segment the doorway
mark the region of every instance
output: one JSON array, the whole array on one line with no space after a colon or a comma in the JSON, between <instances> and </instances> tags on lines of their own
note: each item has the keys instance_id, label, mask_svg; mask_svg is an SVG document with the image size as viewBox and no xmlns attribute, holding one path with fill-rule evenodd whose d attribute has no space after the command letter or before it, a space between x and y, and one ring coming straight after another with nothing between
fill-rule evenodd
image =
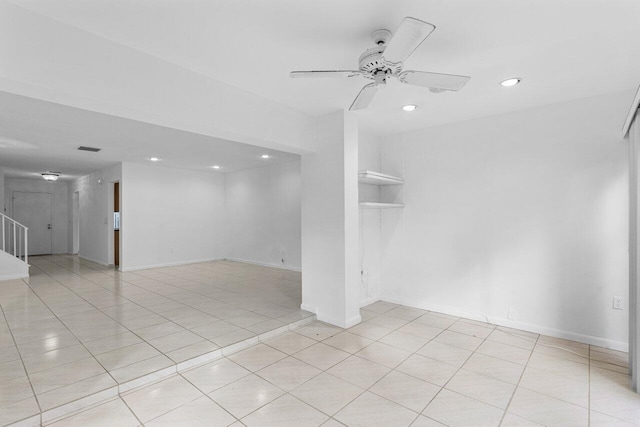
<instances>
[{"instance_id":1,"label":"doorway","mask_svg":"<svg viewBox=\"0 0 640 427\"><path fill-rule=\"evenodd\" d=\"M80 239L79 235L80 231L80 221L79 214L80 216L79 197L79 192L74 192L73 195L72 220L72 235L73 239L72 244L72 254L76 255L79 253L79 249Z\"/></svg>"},{"instance_id":2,"label":"doorway","mask_svg":"<svg viewBox=\"0 0 640 427\"><path fill-rule=\"evenodd\" d=\"M114 201L113 199L114 206L113 224L114 236L114 264L117 268L120 264L120 203L119 186L119 182L114 182Z\"/></svg>"},{"instance_id":3,"label":"doorway","mask_svg":"<svg viewBox=\"0 0 640 427\"><path fill-rule=\"evenodd\" d=\"M22 192L14 191L12 194L12 213L15 220L28 228L28 255L48 255L52 254L52 193L26 192Z\"/></svg>"}]
</instances>

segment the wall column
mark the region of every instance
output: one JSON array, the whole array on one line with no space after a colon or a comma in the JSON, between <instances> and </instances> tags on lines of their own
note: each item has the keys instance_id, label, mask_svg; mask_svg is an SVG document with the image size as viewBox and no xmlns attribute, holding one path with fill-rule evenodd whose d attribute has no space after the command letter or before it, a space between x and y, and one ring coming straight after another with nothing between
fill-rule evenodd
<instances>
[{"instance_id":1,"label":"wall column","mask_svg":"<svg viewBox=\"0 0 640 427\"><path fill-rule=\"evenodd\" d=\"M358 128L354 113L340 111L318 119L314 130L311 153L302 155L301 167L302 191L302 309L315 313L319 320L342 327L350 327L360 322L359 305L359 220L357 172L358 168Z\"/></svg>"},{"instance_id":2,"label":"wall column","mask_svg":"<svg viewBox=\"0 0 640 427\"><path fill-rule=\"evenodd\" d=\"M4 187L4 170L1 166L0 169L0 213L2 213L6 214L5 207L4 192L5 194Z\"/></svg>"},{"instance_id":3,"label":"wall column","mask_svg":"<svg viewBox=\"0 0 640 427\"><path fill-rule=\"evenodd\" d=\"M640 391L638 386L639 382L640 356L640 332L638 312L640 305L640 283L638 277L638 273L640 265L640 258L638 250L640 246L640 239L639 230L640 220L638 208L638 202L640 194L640 186L638 182L640 162L640 124L637 116L629 131L629 237L629 351L629 367L632 378L632 387L636 392Z\"/></svg>"}]
</instances>

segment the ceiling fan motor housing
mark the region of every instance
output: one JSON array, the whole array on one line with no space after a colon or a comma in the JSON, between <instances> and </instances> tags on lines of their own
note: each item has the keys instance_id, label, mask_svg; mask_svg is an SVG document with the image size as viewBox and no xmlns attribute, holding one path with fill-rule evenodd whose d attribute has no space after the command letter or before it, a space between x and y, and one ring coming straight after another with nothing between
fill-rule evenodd
<instances>
[{"instance_id":1,"label":"ceiling fan motor housing","mask_svg":"<svg viewBox=\"0 0 640 427\"><path fill-rule=\"evenodd\" d=\"M365 51L359 58L359 69L366 73L370 73L371 75L366 77L373 78L374 74L379 71L383 71L388 74L397 75L402 69L402 63L390 63L384 60L383 53L386 47L383 43Z\"/></svg>"}]
</instances>

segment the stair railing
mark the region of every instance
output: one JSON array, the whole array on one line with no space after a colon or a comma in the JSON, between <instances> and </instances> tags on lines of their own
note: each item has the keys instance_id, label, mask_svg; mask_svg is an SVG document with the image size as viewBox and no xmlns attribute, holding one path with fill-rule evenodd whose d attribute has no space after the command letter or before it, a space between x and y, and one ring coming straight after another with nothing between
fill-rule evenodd
<instances>
[{"instance_id":1,"label":"stair railing","mask_svg":"<svg viewBox=\"0 0 640 427\"><path fill-rule=\"evenodd\" d=\"M1 250L23 260L28 264L28 228L2 213L0 213L1 223L2 237Z\"/></svg>"}]
</instances>

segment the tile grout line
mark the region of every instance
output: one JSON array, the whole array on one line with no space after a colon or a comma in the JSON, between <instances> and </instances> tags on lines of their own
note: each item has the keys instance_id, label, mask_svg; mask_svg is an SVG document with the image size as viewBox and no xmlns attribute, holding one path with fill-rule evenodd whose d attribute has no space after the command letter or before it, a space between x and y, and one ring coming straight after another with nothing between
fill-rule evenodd
<instances>
[{"instance_id":1,"label":"tile grout line","mask_svg":"<svg viewBox=\"0 0 640 427\"><path fill-rule=\"evenodd\" d=\"M193 383L181 373L177 374L186 381L203 394L207 398L218 406L232 417L236 422L241 420L231 413L225 408L208 395L214 392L206 393ZM237 379L236 381L240 380L252 374L250 373L246 375ZM168 413L178 409L178 408L172 410L167 412ZM203 396L201 396L194 400L200 399ZM164 415L163 413L159 416ZM155 417L155 419L159 417ZM223 386L224 387L227 385ZM150 420L151 421L154 419Z\"/></svg>"},{"instance_id":2,"label":"tile grout line","mask_svg":"<svg viewBox=\"0 0 640 427\"><path fill-rule=\"evenodd\" d=\"M220 359L226 356L221 355L214 359L200 363L202 364L195 365L181 371L171 372L164 376L130 389L120 393L120 386L125 385L130 382L135 381L143 377L136 378L113 387L117 387L117 395L88 405L88 406L71 411L68 413L52 419L46 423L48 425L60 421L69 417L86 411L107 402L115 397L122 398L123 394L128 394L135 391L149 386L167 379L173 376L178 375L182 376L181 373L188 371ZM50 410L54 410L62 406L76 402L102 392L101 390L100 392L93 393L87 396L82 397L50 409ZM157 371L146 375L152 375L158 372ZM41 414L48 411L40 411ZM177 362L174 366L177 368ZM167 369L168 368L164 368L160 370ZM250 346L246 348L253 347ZM108 390L106 389L102 391Z\"/></svg>"},{"instance_id":3,"label":"tile grout line","mask_svg":"<svg viewBox=\"0 0 640 427\"><path fill-rule=\"evenodd\" d=\"M159 313L152 310L152 307L148 308L141 305L137 302L126 297L113 292L108 288L106 288L101 284L90 279L86 279L82 275L71 270L60 264L50 261L54 264L57 265L73 274L78 276L86 280L107 291L112 293L145 310L150 311L154 314L164 318L169 322L173 323L190 332L215 345L218 345L210 339L199 334L191 330L193 328L187 328L180 325L173 320ZM185 304L181 301L159 293L134 283L128 281L115 275L114 274L113 278L145 291L180 304L184 305L201 313L216 318L209 313L203 311L199 308ZM75 292L64 284L49 274L43 271L44 273L76 295L91 305L103 314L112 319L121 325L126 329L148 344L152 346L154 345L150 343L146 339L136 334L135 330L130 328L114 319L113 316L103 311L81 295ZM179 290L193 293L204 297L213 299L222 303L228 305L253 313L260 315L260 313L245 309L237 305L228 303L224 301L208 295L183 288L161 280L159 279L153 279L149 278L149 280L153 280L176 289ZM250 333L255 334L255 332L231 323L241 329ZM226 292L230 292L239 295L243 294L236 292L215 287ZM166 356L166 353L154 347L159 352ZM147 278L149 277L133 273L143 278ZM265 321L277 319L283 316L279 316L278 318L271 318ZM223 321L230 323L223 319L218 318L218 321ZM101 271L93 269L94 271L105 274ZM114 270L117 274L122 272ZM174 278L179 276L170 276ZM108 308L113 306L111 306L101 308ZM225 335L224 333L219 336ZM117 275L121 277L121 274ZM138 317L144 317L143 315ZM269 317L268 315L263 317ZM156 324L148 326L154 326ZM137 329L143 329L145 327ZM134 318L130 320L136 319Z\"/></svg>"},{"instance_id":4,"label":"tile grout line","mask_svg":"<svg viewBox=\"0 0 640 427\"><path fill-rule=\"evenodd\" d=\"M458 374L463 367L466 362L475 354L477 350L487 339L492 332L496 330L496 327L494 326L491 333L484 338L482 338L482 342L476 347L455 372L440 388L440 389L434 396L430 401L422 410L420 413L422 414L427 408L438 396L446 387L449 382ZM442 334L445 331L449 330L450 327L457 323L461 319L458 319L451 325L440 333L438 336ZM486 402L483 402L470 396L462 395L466 397L486 404ZM447 389L447 391L453 392L461 395L463 394ZM455 332L454 330L450 332ZM438 337L436 336L434 339ZM439 420L435 420L439 422ZM476 335L470 335L475 336ZM462 334L465 335L467 334ZM479 338L481 337L476 337ZM489 405L492 406L494 405ZM503 415L504 417L504 412Z\"/></svg>"},{"instance_id":5,"label":"tile grout line","mask_svg":"<svg viewBox=\"0 0 640 427\"><path fill-rule=\"evenodd\" d=\"M83 345L83 346L94 360L105 370L114 381L116 384L116 386L112 386L117 388L117 395L120 396L120 387L128 382L137 380L138 379L142 377L140 377L136 378L132 380L125 382L121 384L116 380L112 376L110 371L105 368L102 364L84 344L84 342L77 337L74 332L72 332L66 324L59 318L57 314L55 314L48 305L42 298L39 294L32 289L31 288L28 283L24 283L28 287L30 292L34 294L47 309L57 320L61 322L61 323L78 342ZM45 275L52 279L54 281L62 286L80 298L99 311L103 314L104 314L111 318L112 317L108 315L101 310L92 303L80 295L75 292L50 274L44 270L43 270L37 266L34 266L39 270ZM81 397L82 398L75 399L69 402L57 406L46 411L42 411L41 407L40 409L40 414L41 418L44 413L61 407L65 405L73 403L85 398L90 397L96 394L100 393L109 389L110 387L103 390L99 391L95 393L91 393L90 395ZM106 290L108 290L99 284L91 280L85 278L81 275L77 273L51 261L48 261L53 264L57 265L64 269L68 271L72 274L77 276L97 286ZM83 408L78 410L69 412L69 413L64 416L58 417L56 419L52 419L51 422L73 415L75 413L84 412L82 411L87 409ZM309 317L293 322L288 325L284 325L284 326L288 326L296 323L310 318L315 316L309 316ZM30 382L34 395L39 406L39 403L31 382ZM84 380L96 377L97 376L95 376L71 383L75 384ZM176 372L174 372L178 374L177 367L179 363L178 362L174 362L174 366L176 367ZM250 339L254 339L252 338L258 337L263 334L256 334L254 337L248 338ZM26 371L26 367L25 369L25 374L26 374L29 381L30 381L29 375ZM133 333L137 336L133 331L129 330L126 326L122 325L126 329ZM160 370L152 372L152 373L146 375L151 375L157 372L162 370L161 368ZM133 301L129 301L137 305L142 308L141 306ZM16 343L16 349L18 350L20 357L21 355ZM165 353L158 350L161 354L166 355ZM145 343L147 341L145 340L140 337L139 336ZM193 358L192 359L202 356L202 355L200 355ZM171 373L167 376L170 376L174 374L174 373ZM236 344L232 344L228 346L226 347L229 347ZM269 333L269 331L268 331L264 333L265 334ZM73 313L69 315L72 315L77 313ZM189 329L183 328L187 331ZM9 324L7 321L7 325L9 326ZM104 374L99 374L98 376L102 375ZM10 326L8 329L11 330ZM39 340L33 340L35 341L33 342L37 341ZM23 364L23 369L24 367L24 362ZM66 384L65 386L61 386L63 387L67 386ZM161 296L163 295L157 294ZM283 331L283 333L285 332L287 331ZM90 342L92 341L88 341L86 342ZM135 362L133 363L137 363L139 362ZM208 362L204 362L202 363L206 363ZM166 369L168 368L164 368L162 369ZM90 405L88 406L92 406L94 405ZM34 414L34 416L36 415L38 414ZM101 339L100 337L98 340ZM222 350L222 348L219 349ZM93 270L96 271L98 270ZM128 283L130 282L125 282ZM175 301L178 302L180 301ZM14 341L15 343L15 338ZM94 341L96 340L91 340ZM216 351L218 350L213 350ZM149 359L144 359L147 360ZM125 365L128 366L130 365ZM60 388L62 387L57 387ZM49 390L52 391L54 390ZM42 424L42 419L41 422Z\"/></svg>"},{"instance_id":6,"label":"tile grout line","mask_svg":"<svg viewBox=\"0 0 640 427\"><path fill-rule=\"evenodd\" d=\"M518 382L505 409L503 411L502 417L500 422L502 423L503 422L508 410L515 395L515 394L520 387L520 384L532 357L535 349L538 345L545 345L539 342L540 335L538 335L534 342L534 346L530 352L529 356L525 365L523 371L520 375ZM359 355L358 357L378 365L383 366L388 369L390 369L390 371L388 372L382 377L372 385L367 388L354 399L345 405L345 407L349 405L363 394L368 391L371 393L375 394L383 399L384 399L402 407L406 408L404 405L396 403L389 399L387 399L383 396L380 396L369 390L376 384L392 372L396 370L396 369L402 362L394 367L392 368L387 367L389 366L381 365L374 361L367 359L363 358ZM440 389L438 393L440 393L440 391L446 387L446 386L459 371L463 368L465 363L475 354L480 354L482 353L477 353L478 348L485 342L487 341L489 336L483 338L482 342L476 348L467 358L458 369L441 388L439 385ZM352 357L350 356L355 356L358 354L357 353L370 346L377 342L381 342L379 340L392 333L395 331L397 331L405 325L403 325L393 329L393 327L389 333L384 335L376 340L372 340L372 342L366 345L353 353L348 352L347 351L348 355L345 359L342 360L347 360ZM429 343L433 341L441 334L452 326L456 324L461 321L461 319L457 319L453 324L448 327L444 329L439 333L428 341L421 347L417 350L409 353L411 353L412 354L407 357L411 357L411 355L416 355L417 353ZM591 409L590 411L591 398L590 400L591 384L591 345L589 348L589 360L588 364L589 368L589 406L588 410L590 415ZM341 331L337 332L337 333L326 338L322 341L319 341L313 340L317 342L313 344L310 347L318 343L323 343L327 340L340 333L347 331L349 331L349 329L344 329ZM307 382L312 380L312 379L317 377L317 375L322 375L320 374L324 372L326 372L334 366L340 363L342 363L343 362L341 361L324 370L320 370L322 372L304 382L299 387ZM289 392L288 393L285 389L283 394L267 404L279 399L283 396L288 394L295 399L300 400ZM295 358L295 356L294 355L304 350L305 349L302 349L298 351L298 352L291 355L285 352L282 352L285 354L285 358L290 357ZM516 334L508 333L510 332L499 330L504 333L511 335L515 337L527 339L524 337ZM271 348L275 348L266 343L269 341L259 341L255 344L264 343ZM187 372L186 371L197 368L196 364L192 367L187 368L183 371ZM277 363L281 360L285 359L283 358L278 361L274 362L273 363L262 368L260 369L264 369L267 367ZM417 317L419 318L414 318L407 323L411 323L415 321L422 316ZM324 344L330 346L333 348L337 348L342 351L345 351L336 347L332 346L331 344ZM260 375L256 373L257 371L253 372L252 370L252 374L254 374L261 378ZM331 416L321 411L320 412L322 413L329 416L330 419L335 419ZM384 314L385 313L377 313L377 314L374 318ZM265 406L266 406L266 404L264 405L250 413L252 413ZM499 329L494 326L492 329L492 331L498 330ZM186 379L181 373L177 372L177 374L181 376L186 380ZM303 402L307 405L315 409L313 406L305 402ZM430 383L431 382L427 381L421 379L417 377L414 377L419 379L428 383ZM345 408L343 407L337 411L336 414ZM468 336L474 336L463 333L460 334ZM424 314L429 313L431 313L430 312L426 310ZM354 334L360 337L367 338L360 335ZM273 384L271 382L265 379L263 379L271 384ZM467 396L464 396L472 399L477 400L471 397ZM419 412L417 417L420 417L421 412ZM427 407L430 403L427 403L427 404L423 410ZM454 331L450 331L453 332L459 333L461 332ZM206 394L199 389L198 390L204 394ZM203 364L207 363L211 363L209 362L203 362ZM280 387L273 385L279 389L280 389ZM295 331L291 331L289 332L295 333ZM486 403L478 400L480 402L487 404ZM407 375L408 375L413 377L412 375L406 374ZM382 328L381 324L376 326L381 326ZM333 375L331 374L327 373L329 374L327 375ZM429 357L427 356L422 356L425 357ZM367 322L363 322L361 323L365 323ZM277 348L275 349L279 351ZM225 357L224 355L221 357ZM307 362L301 361L305 363ZM189 383L191 382L187 380ZM543 393L545 396L547 395ZM488 406L492 406L494 405L490 405ZM413 422L415 422L416 418ZM248 416L249 414L245 415ZM131 410L130 407L129 410ZM458 346L453 346L456 347ZM433 359L436 360L438 359ZM296 389L292 390L293 391ZM434 398L435 400L435 395ZM211 398L209 397L212 400Z\"/></svg>"},{"instance_id":7,"label":"tile grout line","mask_svg":"<svg viewBox=\"0 0 640 427\"><path fill-rule=\"evenodd\" d=\"M119 393L116 399L117 399L123 402L123 403L127 408L129 411L136 419L139 423L140 426L144 426L144 424L140 419L136 413L132 410L128 403L124 400L120 394ZM63 419L67 418L66 416L65 418L61 418Z\"/></svg>"},{"instance_id":8,"label":"tile grout line","mask_svg":"<svg viewBox=\"0 0 640 427\"><path fill-rule=\"evenodd\" d=\"M412 425L422 414L422 413L426 408L437 396L444 387L430 382L425 380L406 373L400 371L396 371L396 369L399 366L412 356L418 354L417 352L423 348L428 344L433 341L445 331L449 328L444 328L443 330L433 337L426 342L425 344L415 351L411 353L411 355L406 358L400 363L393 368L386 374L366 390L369 390L389 375L390 373L395 371L426 382L434 385L441 388L426 404L420 411L413 411L417 412L417 416L413 420L411 423ZM430 311L426 311L425 313L418 317L409 321L409 322L404 325L397 328L393 331L399 331L399 329L415 321L421 317ZM372 391L370 392L379 396L378 394ZM391 401L383 396L380 396L385 399ZM458 322L456 321L450 326ZM399 405L401 406L407 408L403 405ZM430 324L426 326L431 326ZM412 333L408 335L413 335ZM406 319L401 319L404 320ZM420 337L423 338L425 337ZM427 356L422 356L425 357Z\"/></svg>"},{"instance_id":9,"label":"tile grout line","mask_svg":"<svg viewBox=\"0 0 640 427\"><path fill-rule=\"evenodd\" d=\"M4 319L7 324L7 328L10 334L19 357L23 370L31 389L33 397L36 402L39 412L38 414L33 414L26 417L21 420L16 421L16 423L38 415L40 416L40 424L42 424L42 411L39 400L36 393L30 378L27 371L21 354L17 345L17 343L9 325L6 315L0 303L0 311ZM17 403L29 399L27 398L13 403Z\"/></svg>"},{"instance_id":10,"label":"tile grout line","mask_svg":"<svg viewBox=\"0 0 640 427\"><path fill-rule=\"evenodd\" d=\"M113 380L116 384L118 384L117 380L113 377L109 371L103 365L93 354L86 346L84 342L80 339L77 336L58 316L55 312L53 312L49 306L38 294L34 292L35 295L54 316L69 332L84 348L87 351L91 358L93 358L105 371ZM58 405L57 407L51 408L46 411L41 411L41 413L43 413L61 406L63 405ZM82 380L71 383L74 384L83 381L86 379L92 378L94 377L89 377ZM66 286L60 282L55 279L54 280L59 283L66 288ZM65 384L67 385L57 388L67 387L65 386L71 385L72 384ZM79 400L77 399L74 400L66 403L71 403L74 401ZM108 389L109 388L102 390L98 391L101 392ZM52 350L50 351L55 351L59 349L54 349L56 350ZM58 365L56 366L61 366L65 364L60 364L62 365ZM97 375L96 376L102 375L102 373ZM51 277L53 280L53 276L48 276ZM54 366L50 368L55 368L55 366ZM41 371L36 371L38 372L33 372L36 373ZM43 369L42 371L43 371L47 369ZM51 391L55 390L54 388L53 390L49 390ZM73 362L68 362L71 363L75 363Z\"/></svg>"},{"instance_id":11,"label":"tile grout line","mask_svg":"<svg viewBox=\"0 0 640 427\"><path fill-rule=\"evenodd\" d=\"M58 283L80 298L85 301L92 306L97 310L108 317L112 319L122 326L130 332L135 335L144 342L145 342L151 346L163 355L170 358L165 352L159 349L152 344L146 339L138 335L134 330L119 322L110 315L101 310L101 309L85 298L80 294L79 294L57 279L42 269L38 268L40 270L45 274ZM150 311L154 314L164 318L169 322L176 324L181 328L194 334L200 337L205 341L209 342L215 345L219 345L211 340L193 331L189 328L184 327L176 323L171 319L162 315L161 313L157 313L146 307L141 306L140 304L123 296L118 296L124 299L142 309ZM134 286L143 290L178 303L186 306L201 312L202 313L210 316L215 317L208 313L204 312L197 308L189 306L185 304L180 301L166 296L153 291L148 290L148 289L127 281L123 279L118 278L118 280L121 280L129 285ZM69 269L64 266L54 262L55 261L50 261L51 263L60 267L68 271L72 274L77 276L105 290L114 294L115 295L119 295L113 292L109 289L94 281L90 279L87 279L80 274L74 271ZM242 309L242 308L233 304L230 304L212 297L200 293L199 295L214 299L222 303L236 307ZM159 282L177 289L185 290L184 288L181 288L156 279L153 279ZM238 326L241 330L245 330L256 336L262 335L246 329L234 324L234 326ZM58 318L67 329L71 332L69 328L62 320ZM58 317L48 306L46 307L57 317ZM173 350L177 350L190 346L188 345ZM103 338L99 338L95 340L87 341L88 342L97 341ZM99 273L103 273L102 271L96 270L92 270ZM228 292L237 293L238 295L242 295L236 292L228 291ZM224 319L217 319L220 321L224 321ZM272 318L268 320L276 319L277 318ZM190 290L187 290L189 292L194 292ZM176 364L182 362L175 362ZM42 300L39 295L37 296ZM282 326L288 326L286 324ZM148 326L154 326L153 324ZM220 345L219 348L223 348ZM252 311L246 310L253 313ZM138 329L143 329L142 327ZM184 332L183 330L179 332ZM220 335L225 335L224 333ZM83 341L79 340L81 343ZM133 363L138 363L137 361ZM294 311L296 310L292 310L292 312ZM90 352L92 355L94 354ZM144 277L146 276L141 276ZM111 307L113 306L108 306ZM282 307L285 308L287 307ZM142 317L144 316L139 316ZM266 317L268 316L263 316ZM74 336L75 338L75 333ZM114 334L117 335L119 334ZM207 353L202 353L205 354ZM128 366L130 365L125 365Z\"/></svg>"},{"instance_id":12,"label":"tile grout line","mask_svg":"<svg viewBox=\"0 0 640 427\"><path fill-rule=\"evenodd\" d=\"M108 275L102 271L93 269L98 273L104 274L108 276L123 282L147 292L154 294L158 296L186 306L199 312L210 316L215 317L209 313L201 310L200 308L191 306L183 303L183 302L157 292L141 285L128 281L124 278L119 277L123 273L116 270L112 270L117 274L113 276ZM189 292L204 297L213 299L221 303L235 307L253 313L260 315L261 314L251 310L245 309L239 306L211 296L166 282L158 278L152 278L132 272L125 272L139 276L144 279L152 280L183 292ZM90 279L86 279L82 275L71 270L62 265L56 263L52 261L55 264L75 275L79 276L101 288L116 295L119 294L113 292L108 288L106 288L101 284ZM119 297L125 299L129 302L136 305L140 308L151 311L152 313L163 317L168 321L175 323L172 319L164 316L161 313L153 311L151 307L144 307L139 303L124 296L119 295ZM63 283L54 278L53 276L49 275L54 280L55 280L75 294L86 301L104 314L117 322L111 315L106 313L86 299L69 288ZM218 288L214 286L217 289L242 296L241 293L226 289ZM272 317L268 320L277 319L283 316L279 316L274 318ZM133 330L122 324L121 325L133 332ZM187 330L191 329L178 325ZM247 329L237 325L241 329ZM280 305L276 303L272 303L270 304ZM217 318L219 321L224 319ZM179 276L170 276L174 278ZM203 339L208 340L205 336ZM281 306L286 309L288 307ZM263 316L267 318L271 316ZM248 331L253 333L253 331L248 330ZM111 306L101 308L107 308Z\"/></svg>"},{"instance_id":13,"label":"tile grout line","mask_svg":"<svg viewBox=\"0 0 640 427\"><path fill-rule=\"evenodd\" d=\"M588 423L587 426L591 426L591 345L589 345L588 350L588 363L589 361L588 368L588 409L587 407L588 413L587 412L588 417L587 419Z\"/></svg>"},{"instance_id":14,"label":"tile grout line","mask_svg":"<svg viewBox=\"0 0 640 427\"><path fill-rule=\"evenodd\" d=\"M483 338L482 343L480 343L472 353L459 368L443 386L441 388L439 385L435 384L433 385L440 387L441 389L440 390L434 397L431 401L433 401L437 396L446 386L453 377L463 368L465 363L475 354L476 354L478 348L486 341L495 342L499 343L501 342L491 340L487 340L493 331L499 330L499 331L508 335L510 335L517 338L528 340L525 336L520 335L501 330L498 325L494 325L493 328L485 328L487 329L491 329L492 331L487 337ZM476 337L475 335L471 335L451 330L449 328L459 322L462 321L462 323L466 323L464 318L458 318L458 319L445 329L439 334L430 340L422 347L420 348L424 348L428 343L433 341L441 334L445 331L448 331L458 333L462 335ZM468 398L472 399L487 405L492 406L498 409L503 411L503 418L506 413L507 408L501 408L496 406L482 401L470 396L464 395L462 395ZM506 383L505 381L499 380L495 378L486 376L489 378L491 378ZM466 350L466 349L449 344L446 344L458 348L460 348ZM535 341L536 343L539 337L539 334L536 334L537 336ZM430 401L420 413L422 414L422 411L431 403ZM533 353L533 348L530 352L529 358ZM426 311L426 313L438 313L436 312ZM409 374L405 374L416 378L420 379L422 378L415 377ZM422 356L430 359L432 359L430 357L421 355ZM419 349L417 351L412 354L418 354ZM412 322L418 319L416 317L416 319L415 319L409 322ZM514 390L514 394L517 389L517 385L515 389ZM483 355L485 355L482 353L477 353ZM478 375L482 375L485 376L487 375L480 374ZM461 394L454 391L453 392L459 394ZM439 361L435 359L431 360ZM442 362L440 363L445 363L446 365L446 362ZM487 323L485 324L492 325L488 323ZM429 383L431 382L427 381L425 381ZM505 344L503 345L507 345L509 344ZM517 347L515 348L519 348L521 347ZM524 374L524 370L523 368L523 372ZM423 316L418 316L421 317ZM397 330L400 328L396 329ZM501 360L503 359L498 359ZM513 398L513 393L512 396Z\"/></svg>"},{"instance_id":15,"label":"tile grout line","mask_svg":"<svg viewBox=\"0 0 640 427\"><path fill-rule=\"evenodd\" d=\"M502 417L500 421L499 425L503 425L502 424L515 395L519 389L520 385L530 361L534 353L535 348L538 344L538 343L540 337L539 333L532 348L526 363L522 372L519 378L513 393L505 409ZM534 422L536 421L530 420L528 420ZM521 418L528 419L523 417Z\"/></svg>"},{"instance_id":16,"label":"tile grout line","mask_svg":"<svg viewBox=\"0 0 640 427\"><path fill-rule=\"evenodd\" d=\"M367 392L375 395L393 404L401 407L412 412L417 413L416 417L413 419L412 424L422 415L422 411L418 412L414 410L378 394L371 390L377 383L386 377L392 372L396 371L402 373L402 372L395 370L402 362L392 368L389 367L370 360L357 355L358 352L372 345L377 342L380 343L379 340L403 327L407 324L411 323L416 320L420 317L429 312L427 311L419 316L413 319L408 321L403 325L391 330L392 331L384 335L377 340L372 340L372 342L363 347L355 352L356 353L351 353L323 342L339 334L347 331L352 328L343 329L335 334L330 336L326 338L321 341L317 341L336 349L345 352L349 354L347 357L321 372L321 373L325 373L355 386L364 390L352 399L346 403L332 415L328 414L317 408L307 402L302 402L310 406L333 419L335 415L360 397ZM345 361L354 356L367 361L383 367L390 370L379 379L367 388L363 388L360 386L338 377L328 372L328 370L337 365ZM411 354L403 360L404 361L413 355L417 354L417 352L442 333L446 330L449 328L443 330L428 341L419 349L413 352L408 352ZM433 385L439 387L438 385L414 376L409 374L404 374L406 375L419 380ZM300 387L315 378L321 374L318 374L299 385L296 389ZM424 410L428 404L438 395L436 394L425 406L422 410ZM291 394L290 392L285 392L298 400L299 400L296 396ZM294 355L289 355L293 358L296 353L292 354ZM270 383L273 385L279 388L277 385ZM353 334L360 337L363 337L359 335ZM303 351L305 349L303 349L298 352ZM297 359L304 363L304 361ZM400 320L406 320L405 318ZM367 323L366 321L361 323ZM413 335L412 333L407 335ZM295 389L291 390L295 392ZM366 336L362 338L367 338ZM445 387L443 386L441 389Z\"/></svg>"}]
</instances>

